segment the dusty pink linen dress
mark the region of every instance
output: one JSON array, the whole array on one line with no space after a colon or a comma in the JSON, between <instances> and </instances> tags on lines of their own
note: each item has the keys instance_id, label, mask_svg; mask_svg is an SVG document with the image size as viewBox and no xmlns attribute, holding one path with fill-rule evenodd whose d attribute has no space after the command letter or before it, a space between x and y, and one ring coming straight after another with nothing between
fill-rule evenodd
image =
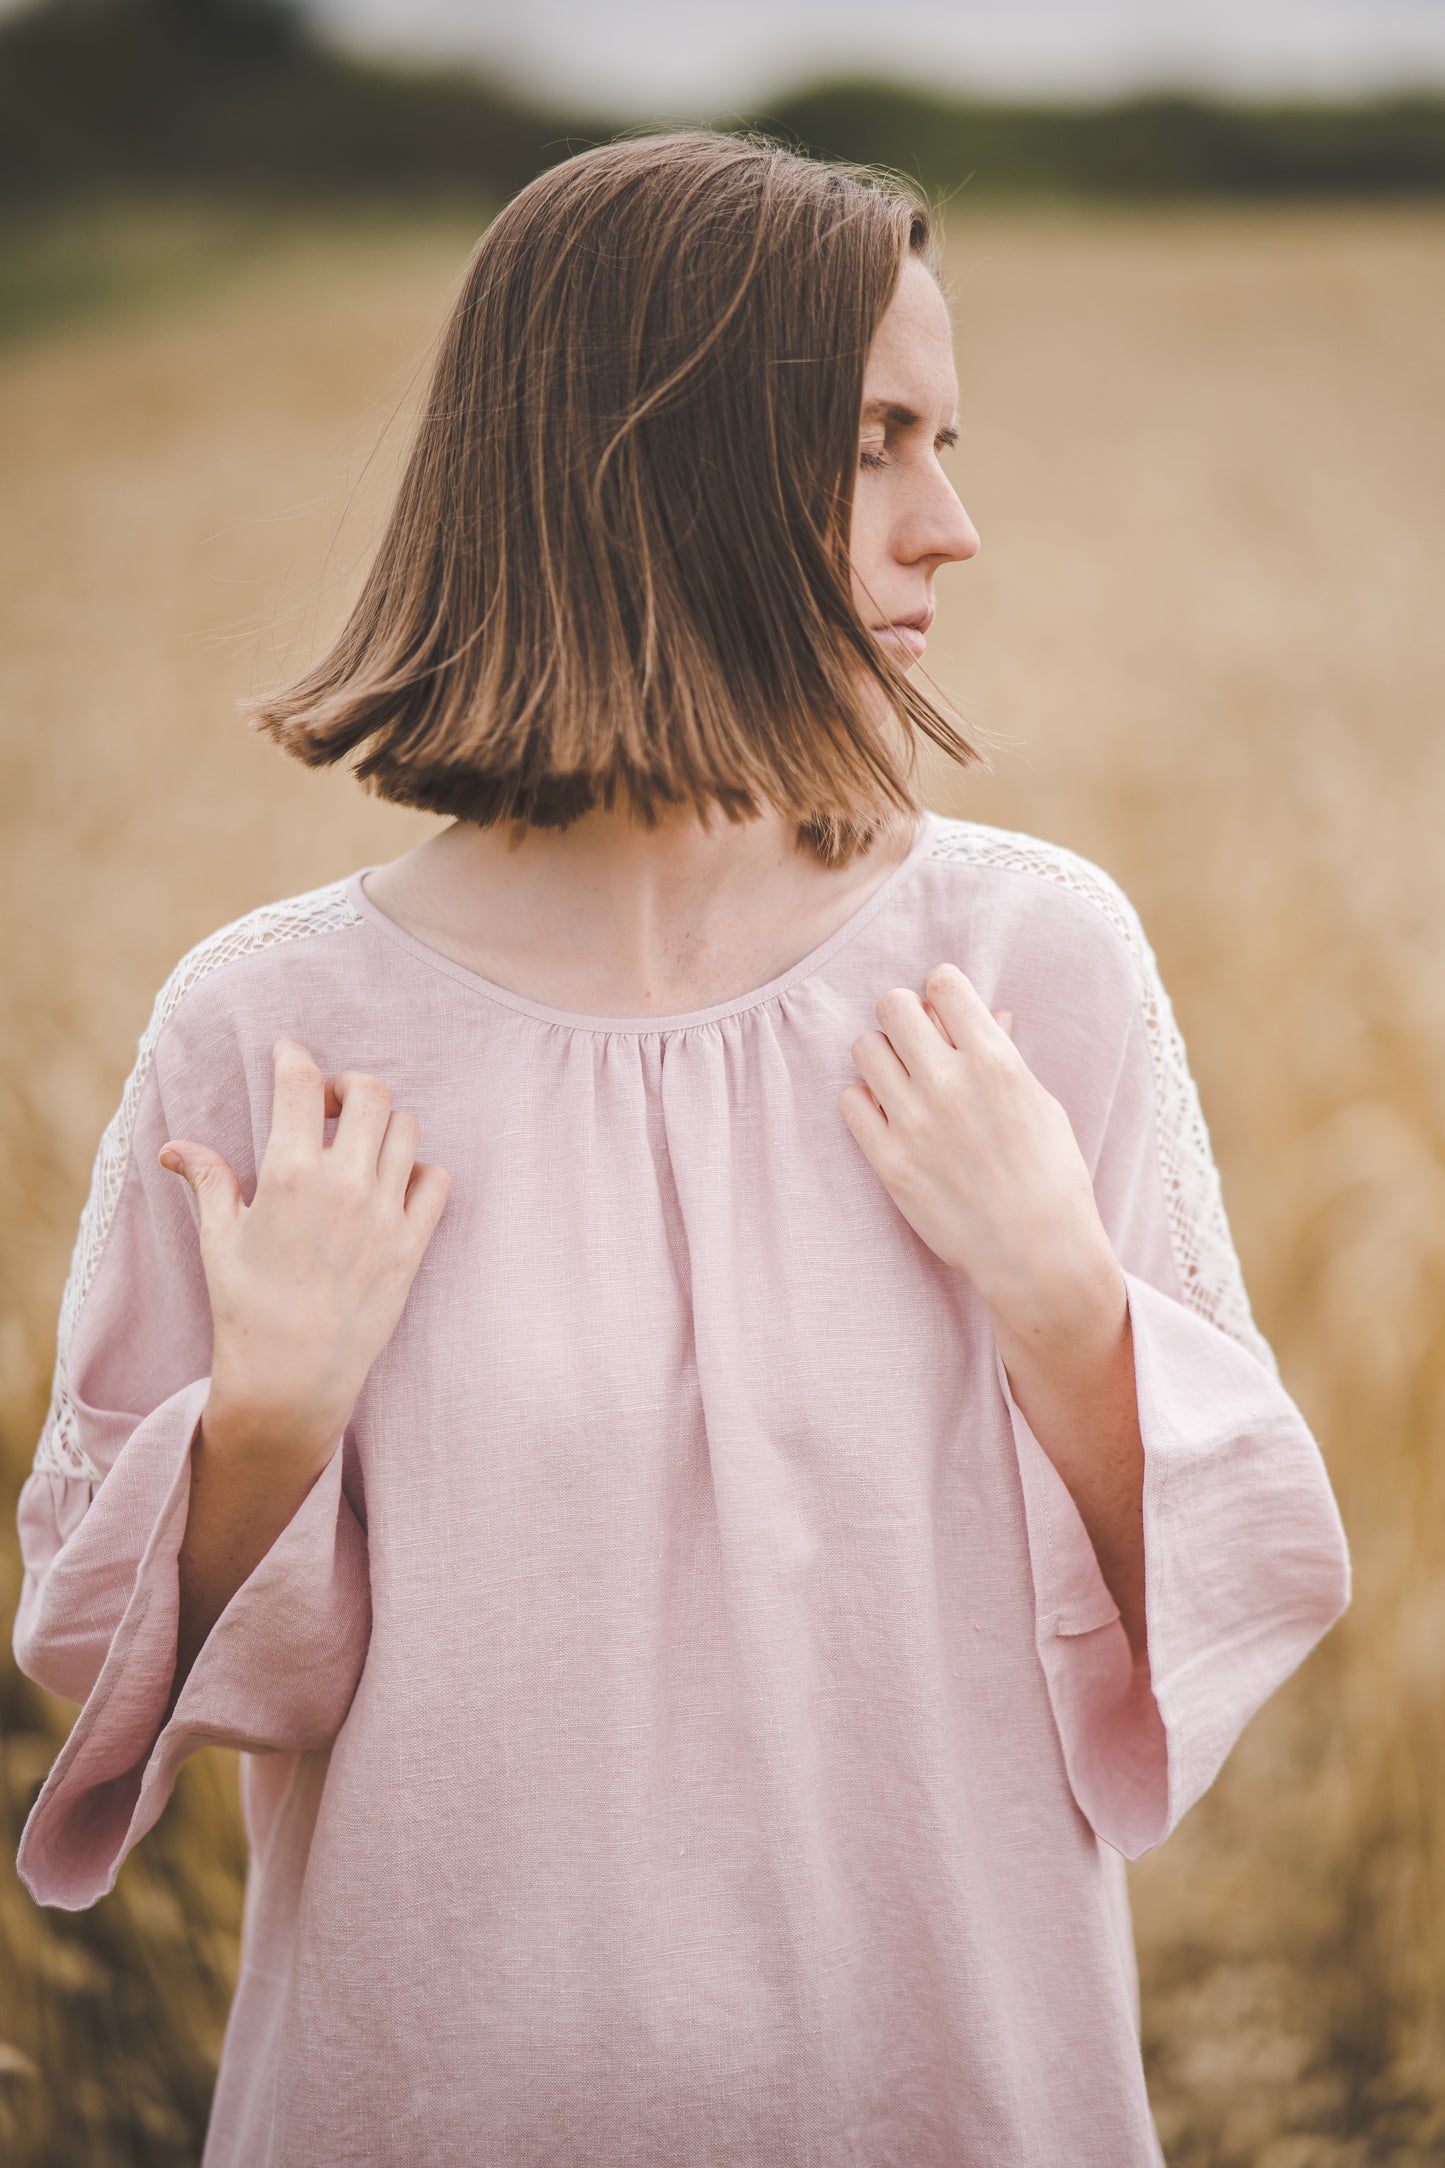
<instances>
[{"instance_id":1,"label":"dusty pink linen dress","mask_svg":"<svg viewBox=\"0 0 1445 2168\"><path fill-rule=\"evenodd\" d=\"M1158 1843L1211 1781L1240 1729L1347 1602L1345 1541L1318 1451L1250 1318L1196 1094L1148 942L1126 897L1098 867L1036 839L929 815L910 856L839 931L774 983L705 1012L643 1023L565 1015L498 989L394 927L365 897L361 876L257 911L192 950L164 988L97 1166L62 1310L56 1400L19 1513L27 1569L15 1643L27 1673L84 1706L24 1829L20 1871L42 1903L89 1906L162 1810L178 1762L205 1741L240 1747L251 1862L242 1964L205 2151L206 2168L672 2168L1142 2168L1161 2159L1144 2094L1122 1861ZM189 1189L155 1160L167 1134L213 1142L250 1186L267 1137L273 1038L295 1033L323 1065L383 1074L454 1186L403 1317L325 1474L213 1629L166 1727L190 1443L207 1388L210 1319ZM1010 1396L981 1301L906 1226L843 1124L836 1102L877 995L947 958L963 967L1072 1120L1129 1287L1143 1433L1150 1686L1137 1675L1081 1520Z\"/></svg>"}]
</instances>

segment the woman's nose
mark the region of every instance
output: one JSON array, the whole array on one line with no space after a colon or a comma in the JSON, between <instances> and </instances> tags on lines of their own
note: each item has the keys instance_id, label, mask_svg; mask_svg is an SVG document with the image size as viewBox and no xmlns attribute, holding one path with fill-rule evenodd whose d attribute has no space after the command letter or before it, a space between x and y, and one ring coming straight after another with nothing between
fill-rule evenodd
<instances>
[{"instance_id":1,"label":"woman's nose","mask_svg":"<svg viewBox=\"0 0 1445 2168\"><path fill-rule=\"evenodd\" d=\"M950 484L945 481L934 495L926 510L921 510L910 523L899 554L906 562L928 557L940 563L965 561L976 555L981 545L980 536L963 504Z\"/></svg>"},{"instance_id":2,"label":"woman's nose","mask_svg":"<svg viewBox=\"0 0 1445 2168\"><path fill-rule=\"evenodd\" d=\"M976 555L981 545L981 539L961 501L955 495L954 504L956 509L953 544L949 552L950 557L957 561L965 561Z\"/></svg>"}]
</instances>

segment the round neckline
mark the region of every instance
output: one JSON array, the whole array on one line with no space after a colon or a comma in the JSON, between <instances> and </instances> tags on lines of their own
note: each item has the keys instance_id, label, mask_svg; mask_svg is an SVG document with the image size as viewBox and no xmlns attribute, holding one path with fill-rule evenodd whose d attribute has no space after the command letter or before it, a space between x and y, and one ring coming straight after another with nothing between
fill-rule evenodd
<instances>
[{"instance_id":1,"label":"round neckline","mask_svg":"<svg viewBox=\"0 0 1445 2168\"><path fill-rule=\"evenodd\" d=\"M872 920L928 853L935 836L936 815L925 809L909 851L856 910L819 944L781 974L733 999L688 1012L656 1017L608 1017L570 1011L532 1000L488 979L426 943L386 915L365 892L364 879L379 866L370 864L350 874L342 885L349 901L367 923L415 958L493 1002L543 1023L584 1033L655 1037L707 1026L771 1004L817 970Z\"/></svg>"}]
</instances>

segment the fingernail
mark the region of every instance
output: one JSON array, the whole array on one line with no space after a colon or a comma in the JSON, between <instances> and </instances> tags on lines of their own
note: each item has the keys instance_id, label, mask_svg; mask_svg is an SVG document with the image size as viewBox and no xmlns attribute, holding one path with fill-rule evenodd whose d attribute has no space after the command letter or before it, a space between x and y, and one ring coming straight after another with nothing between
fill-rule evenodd
<instances>
[{"instance_id":1,"label":"fingernail","mask_svg":"<svg viewBox=\"0 0 1445 2168\"><path fill-rule=\"evenodd\" d=\"M159 1163L169 1171L180 1173L184 1172L184 1163L180 1155L171 1148L166 1146L159 1154Z\"/></svg>"}]
</instances>

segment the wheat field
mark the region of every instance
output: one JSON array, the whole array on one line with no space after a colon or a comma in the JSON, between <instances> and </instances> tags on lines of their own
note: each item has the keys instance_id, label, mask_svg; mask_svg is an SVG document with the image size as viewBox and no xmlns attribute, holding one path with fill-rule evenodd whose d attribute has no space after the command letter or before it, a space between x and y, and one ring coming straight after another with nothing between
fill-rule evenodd
<instances>
[{"instance_id":1,"label":"wheat field","mask_svg":"<svg viewBox=\"0 0 1445 2168\"><path fill-rule=\"evenodd\" d=\"M1257 1316L1325 1450L1355 1549L1356 1597L1349 1616L1249 1729L1217 1785L1168 1844L1133 1870L1150 2091L1173 2168L1416 2168L1445 2159L1445 1474L1445 730L1445 614L1436 607L1445 501L1445 214L1429 210L970 212L950 214L963 436L953 470L984 540L977 562L944 575L929 669L994 748L988 774L928 773L931 803L1080 848L1120 879L1143 914L1191 1051ZM365 798L345 776L307 776L244 731L235 702L315 651L352 591L404 442L408 404L472 235L462 220L287 230L221 276L31 338L0 356L0 705L4 732L0 1112L5 1239L0 1327L0 1592L12 1617L19 1573L10 1512L43 1415L58 1298L96 1140L115 1103L155 989L188 944L250 906L396 854L429 824ZM110 1898L82 1916L37 1911L9 1866L21 1820L73 1714L14 1673L0 1671L6 1859L0 1863L0 2151L19 2168L165 2168L196 2160L237 1951L243 1857L230 1758L200 1756Z\"/></svg>"}]
</instances>

